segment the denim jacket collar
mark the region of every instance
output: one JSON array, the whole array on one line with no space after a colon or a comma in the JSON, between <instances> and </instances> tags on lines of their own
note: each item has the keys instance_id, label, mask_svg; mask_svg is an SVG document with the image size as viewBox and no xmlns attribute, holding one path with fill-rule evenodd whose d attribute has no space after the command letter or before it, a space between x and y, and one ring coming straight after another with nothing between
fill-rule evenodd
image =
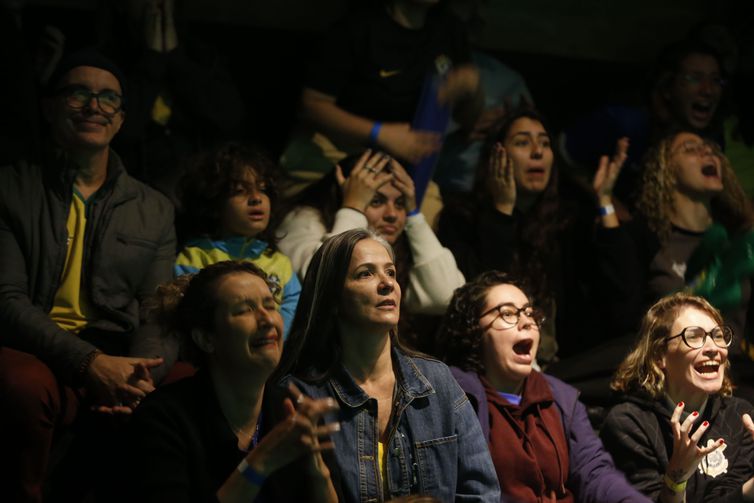
<instances>
[{"instance_id":1,"label":"denim jacket collar","mask_svg":"<svg viewBox=\"0 0 754 503\"><path fill-rule=\"evenodd\" d=\"M410 358L393 345L391 351L392 360L394 365L399 393L406 398L408 404L414 399L427 396L436 393L429 381ZM370 398L356 383L346 368L341 365L336 374L329 381L335 393L342 402L350 407L356 408L361 406Z\"/></svg>"}]
</instances>

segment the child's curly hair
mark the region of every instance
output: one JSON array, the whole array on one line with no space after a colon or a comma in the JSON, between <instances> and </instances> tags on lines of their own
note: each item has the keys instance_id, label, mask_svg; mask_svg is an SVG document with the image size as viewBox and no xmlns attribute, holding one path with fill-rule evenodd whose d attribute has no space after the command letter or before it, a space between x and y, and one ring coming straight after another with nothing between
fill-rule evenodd
<instances>
[{"instance_id":1,"label":"child's curly hair","mask_svg":"<svg viewBox=\"0 0 754 503\"><path fill-rule=\"evenodd\" d=\"M200 236L217 237L221 227L221 216L224 205L237 186L244 183L244 177L248 171L253 175L258 185L263 185L265 194L269 197L272 210L267 228L256 237L266 242L274 251L276 241L275 232L279 220L275 211L278 201L277 166L264 151L256 147L233 142L229 142L197 156L191 163L179 186L180 202L178 216L179 237L184 241L189 238Z\"/></svg>"}]
</instances>

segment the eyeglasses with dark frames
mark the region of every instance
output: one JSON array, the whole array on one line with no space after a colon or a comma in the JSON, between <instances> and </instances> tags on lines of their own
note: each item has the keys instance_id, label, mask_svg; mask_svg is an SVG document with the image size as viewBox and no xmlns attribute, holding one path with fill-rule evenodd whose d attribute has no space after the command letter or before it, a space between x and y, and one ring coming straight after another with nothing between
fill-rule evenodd
<instances>
[{"instance_id":1,"label":"eyeglasses with dark frames","mask_svg":"<svg viewBox=\"0 0 754 503\"><path fill-rule=\"evenodd\" d=\"M733 338L733 332L731 328L725 325L721 325L709 331L705 331L702 327L694 326L684 328L679 334L672 336L666 338L666 342L676 338L680 337L689 348L696 349L701 349L704 345L708 336L718 348L726 348L731 345Z\"/></svg>"},{"instance_id":2,"label":"eyeglasses with dark frames","mask_svg":"<svg viewBox=\"0 0 754 503\"><path fill-rule=\"evenodd\" d=\"M543 313L538 309L528 304L518 309L513 303L503 303L494 307L483 313L480 318L497 311L497 315L490 325L497 319L501 319L507 324L511 326L517 324L522 314L532 320L537 326L541 326L546 319Z\"/></svg>"},{"instance_id":3,"label":"eyeglasses with dark frames","mask_svg":"<svg viewBox=\"0 0 754 503\"><path fill-rule=\"evenodd\" d=\"M65 87L58 91L58 94L63 96L67 105L74 110L79 110L84 108L90 104L92 99L94 98L100 111L107 115L114 115L122 109L123 104L123 100L122 96L112 90L106 90L96 93L85 87L74 85Z\"/></svg>"}]
</instances>

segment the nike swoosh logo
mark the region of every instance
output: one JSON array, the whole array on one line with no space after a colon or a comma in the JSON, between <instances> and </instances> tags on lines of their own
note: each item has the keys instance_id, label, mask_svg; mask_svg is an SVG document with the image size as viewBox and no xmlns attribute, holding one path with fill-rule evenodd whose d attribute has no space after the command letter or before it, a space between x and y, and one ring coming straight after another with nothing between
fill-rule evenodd
<instances>
[{"instance_id":1,"label":"nike swoosh logo","mask_svg":"<svg viewBox=\"0 0 754 503\"><path fill-rule=\"evenodd\" d=\"M396 75L400 73L400 70L382 70L382 68L379 72L379 76L382 78L388 78Z\"/></svg>"}]
</instances>

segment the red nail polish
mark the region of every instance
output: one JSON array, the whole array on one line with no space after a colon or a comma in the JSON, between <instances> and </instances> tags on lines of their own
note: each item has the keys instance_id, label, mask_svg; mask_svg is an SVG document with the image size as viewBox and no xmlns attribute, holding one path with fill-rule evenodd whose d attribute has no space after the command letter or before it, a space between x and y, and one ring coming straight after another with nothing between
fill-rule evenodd
<instances>
[{"instance_id":1,"label":"red nail polish","mask_svg":"<svg viewBox=\"0 0 754 503\"><path fill-rule=\"evenodd\" d=\"M698 416L698 412L697 411L693 411L695 412L692 412L692 416L696 416L694 417Z\"/></svg>"},{"instance_id":2,"label":"red nail polish","mask_svg":"<svg viewBox=\"0 0 754 503\"><path fill-rule=\"evenodd\" d=\"M707 421L705 421L701 424L706 427L707 426L709 425L709 422Z\"/></svg>"},{"instance_id":3,"label":"red nail polish","mask_svg":"<svg viewBox=\"0 0 754 503\"><path fill-rule=\"evenodd\" d=\"M725 443L724 439L720 439L719 442L721 445L725 444Z\"/></svg>"},{"instance_id":4,"label":"red nail polish","mask_svg":"<svg viewBox=\"0 0 754 503\"><path fill-rule=\"evenodd\" d=\"M683 403L682 401L677 404L678 407L683 407L684 405L684 401Z\"/></svg>"}]
</instances>

